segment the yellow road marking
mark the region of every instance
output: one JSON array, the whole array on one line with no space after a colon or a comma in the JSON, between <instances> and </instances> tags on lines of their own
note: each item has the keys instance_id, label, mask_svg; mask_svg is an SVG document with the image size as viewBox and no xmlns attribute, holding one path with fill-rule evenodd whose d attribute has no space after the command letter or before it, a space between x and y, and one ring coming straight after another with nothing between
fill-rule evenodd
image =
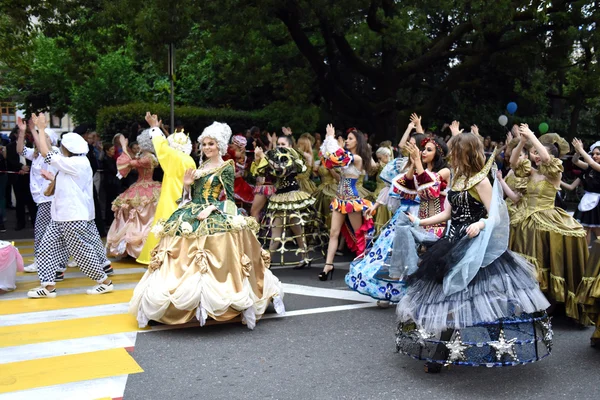
<instances>
[{"instance_id":1,"label":"yellow road marking","mask_svg":"<svg viewBox=\"0 0 600 400\"><path fill-rule=\"evenodd\" d=\"M61 340L74 339L120 333L139 331L137 320L129 314L115 314L117 315L102 316L31 324L0 327L0 348L6 347L26 345L36 343L42 343Z\"/></svg>"},{"instance_id":2,"label":"yellow road marking","mask_svg":"<svg viewBox=\"0 0 600 400\"><path fill-rule=\"evenodd\" d=\"M0 364L0 393L5 393L67 383L104 378L121 375L144 372L143 370L124 348L116 349L31 360L5 364Z\"/></svg>"},{"instance_id":3,"label":"yellow road marking","mask_svg":"<svg viewBox=\"0 0 600 400\"><path fill-rule=\"evenodd\" d=\"M91 287L96 283L87 277L69 278L68 270L65 274L65 281L57 283L57 289L59 290L65 288ZM131 283L138 282L144 274L142 273L135 273L131 274L114 275L109 278L116 284ZM39 281L33 281L31 282L17 282L17 288L14 292L24 292L40 286Z\"/></svg>"},{"instance_id":4,"label":"yellow road marking","mask_svg":"<svg viewBox=\"0 0 600 400\"><path fill-rule=\"evenodd\" d=\"M99 295L78 294L61 296L59 291L57 298L49 299L28 299L28 298L9 300L0 300L0 315L6 315L33 312L48 311L64 309L114 304L129 302L133 293L133 289L127 290L117 290L110 293Z\"/></svg>"}]
</instances>

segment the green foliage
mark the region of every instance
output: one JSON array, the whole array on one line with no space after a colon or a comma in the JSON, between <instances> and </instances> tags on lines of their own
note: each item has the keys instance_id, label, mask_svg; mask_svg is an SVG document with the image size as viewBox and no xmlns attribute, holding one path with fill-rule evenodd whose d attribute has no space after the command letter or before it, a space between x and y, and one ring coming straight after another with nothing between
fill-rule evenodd
<instances>
[{"instance_id":1,"label":"green foliage","mask_svg":"<svg viewBox=\"0 0 600 400\"><path fill-rule=\"evenodd\" d=\"M177 120L181 120L187 133L194 139L198 137L204 128L216 121L228 123L235 134L242 132L254 125L262 127L266 126L267 120L263 112L254 112L225 109L209 109L187 106L176 106L175 111ZM147 111L151 112L166 121L171 113L167 104L134 103L120 106L112 106L103 108L98 111L97 124L97 131L106 138L110 138L117 133L129 131L130 126L134 123L144 124L144 118Z\"/></svg>"},{"instance_id":2,"label":"green foliage","mask_svg":"<svg viewBox=\"0 0 600 400\"><path fill-rule=\"evenodd\" d=\"M136 101L145 100L150 91L149 85L144 75L135 70L136 63L133 56L133 52L128 48L123 48L100 57L90 73L90 77L81 85L74 85L72 92L72 102L71 111L75 120L79 123L95 124L97 110L102 107L112 105L125 104Z\"/></svg>"}]
</instances>

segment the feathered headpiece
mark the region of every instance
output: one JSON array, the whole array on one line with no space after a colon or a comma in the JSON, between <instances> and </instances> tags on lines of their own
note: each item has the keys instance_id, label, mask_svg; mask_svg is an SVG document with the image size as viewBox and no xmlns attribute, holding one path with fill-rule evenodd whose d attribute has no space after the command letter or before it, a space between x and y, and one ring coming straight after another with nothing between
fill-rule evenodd
<instances>
[{"instance_id":1,"label":"feathered headpiece","mask_svg":"<svg viewBox=\"0 0 600 400\"><path fill-rule=\"evenodd\" d=\"M203 140L208 137L213 139L217 142L221 156L226 155L229 140L232 134L231 128L226 123L214 122L210 126L206 127L198 139L198 143L202 143Z\"/></svg>"}]
</instances>

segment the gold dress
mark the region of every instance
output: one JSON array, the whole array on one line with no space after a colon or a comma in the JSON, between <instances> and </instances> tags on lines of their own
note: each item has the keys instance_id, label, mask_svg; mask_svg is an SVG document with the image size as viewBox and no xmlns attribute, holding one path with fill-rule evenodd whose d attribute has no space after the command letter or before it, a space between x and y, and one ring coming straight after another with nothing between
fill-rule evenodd
<instances>
[{"instance_id":1,"label":"gold dress","mask_svg":"<svg viewBox=\"0 0 600 400\"><path fill-rule=\"evenodd\" d=\"M597 347L600 343L600 239L596 239L592 244L590 255L586 268L586 273L578 289L577 296L577 300L582 306L586 315L590 319L583 322L587 325L595 325L595 330L591 338L592 346Z\"/></svg>"},{"instance_id":2,"label":"gold dress","mask_svg":"<svg viewBox=\"0 0 600 400\"><path fill-rule=\"evenodd\" d=\"M226 321L241 315L249 328L253 328L255 323L264 313L269 303L273 301L277 312L284 313L282 283L269 271L270 261L269 253L263 250L255 235L258 225L254 219L238 215L238 210L233 201L234 163L231 159L218 167L209 170L197 169L190 194L185 192L179 207L167 221L159 221L153 230L161 239L152 253L152 260L147 271L136 287L130 303L129 312L137 317L139 325L143 327L151 320L169 324L183 324L195 318L203 325L208 317L218 321ZM201 221L196 217L209 206L217 207L206 219ZM225 190L226 200L218 201L221 191Z\"/></svg>"},{"instance_id":3,"label":"gold dress","mask_svg":"<svg viewBox=\"0 0 600 400\"><path fill-rule=\"evenodd\" d=\"M390 220L392 215L388 208L384 205L383 207L379 207L375 216L374 222L375 230L375 236L378 236L380 232L382 227ZM386 165L380 164L377 174L376 182L377 186L374 194L374 198L377 199L384 188L389 185L381 179L380 174L383 168Z\"/></svg>"},{"instance_id":4,"label":"gold dress","mask_svg":"<svg viewBox=\"0 0 600 400\"><path fill-rule=\"evenodd\" d=\"M311 180L312 174L312 166L308 166L307 170L296 175L296 179L301 191L310 194L308 195L313 195L317 189L316 184Z\"/></svg>"},{"instance_id":5,"label":"gold dress","mask_svg":"<svg viewBox=\"0 0 600 400\"><path fill-rule=\"evenodd\" d=\"M523 212L522 219L511 226L509 249L522 255L536 267L540 288L549 298L558 303L565 303L567 316L583 323L585 316L580 314L576 299L576 292L583 277L586 264L588 260L588 250L586 240L586 233L581 225L561 208L555 208L555 200L558 189L547 179L554 179L560 176L563 170L561 159L552 158L548 163L541 165L538 172L546 178L536 180L537 174L530 174L524 199L526 207Z\"/></svg>"},{"instance_id":6,"label":"gold dress","mask_svg":"<svg viewBox=\"0 0 600 400\"><path fill-rule=\"evenodd\" d=\"M516 226L522 221L526 212L527 206L526 207L527 199L526 194L529 181L529 177L531 173L531 164L529 160L520 160L517 167L508 174L505 179L506 184L517 194L522 196L519 202L515 204L510 198L505 199L510 219L511 226Z\"/></svg>"},{"instance_id":7,"label":"gold dress","mask_svg":"<svg viewBox=\"0 0 600 400\"><path fill-rule=\"evenodd\" d=\"M367 189L363 186L366 173L362 171L358 180L357 179L356 188L357 188L359 197L363 199L369 200L370 202L374 202L376 199L376 195L375 197L374 193Z\"/></svg>"},{"instance_id":8,"label":"gold dress","mask_svg":"<svg viewBox=\"0 0 600 400\"><path fill-rule=\"evenodd\" d=\"M322 163L318 169L318 173L322 181L313 194L316 200L314 206L324 219L328 229L331 225L331 213L330 205L337 192L338 182L331 173L330 169L326 168Z\"/></svg>"}]
</instances>

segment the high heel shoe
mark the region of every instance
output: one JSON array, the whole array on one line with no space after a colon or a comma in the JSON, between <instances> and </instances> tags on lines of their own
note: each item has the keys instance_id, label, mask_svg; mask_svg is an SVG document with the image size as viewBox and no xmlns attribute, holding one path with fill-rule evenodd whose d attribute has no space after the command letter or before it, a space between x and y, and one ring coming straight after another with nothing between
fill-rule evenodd
<instances>
[{"instance_id":1,"label":"high heel shoe","mask_svg":"<svg viewBox=\"0 0 600 400\"><path fill-rule=\"evenodd\" d=\"M312 259L304 259L296 266L292 268L296 270L300 269L309 268L310 268L312 263Z\"/></svg>"},{"instance_id":2,"label":"high heel shoe","mask_svg":"<svg viewBox=\"0 0 600 400\"><path fill-rule=\"evenodd\" d=\"M333 266L331 270L327 272L323 271L318 275L320 281L327 281L328 279L331 280L333 279L333 273L335 269L334 265L330 263L326 263L325 266L329 265Z\"/></svg>"},{"instance_id":3,"label":"high heel shoe","mask_svg":"<svg viewBox=\"0 0 600 400\"><path fill-rule=\"evenodd\" d=\"M428 373L441 373L443 365L438 363L431 362L427 362L424 367L425 372Z\"/></svg>"}]
</instances>

